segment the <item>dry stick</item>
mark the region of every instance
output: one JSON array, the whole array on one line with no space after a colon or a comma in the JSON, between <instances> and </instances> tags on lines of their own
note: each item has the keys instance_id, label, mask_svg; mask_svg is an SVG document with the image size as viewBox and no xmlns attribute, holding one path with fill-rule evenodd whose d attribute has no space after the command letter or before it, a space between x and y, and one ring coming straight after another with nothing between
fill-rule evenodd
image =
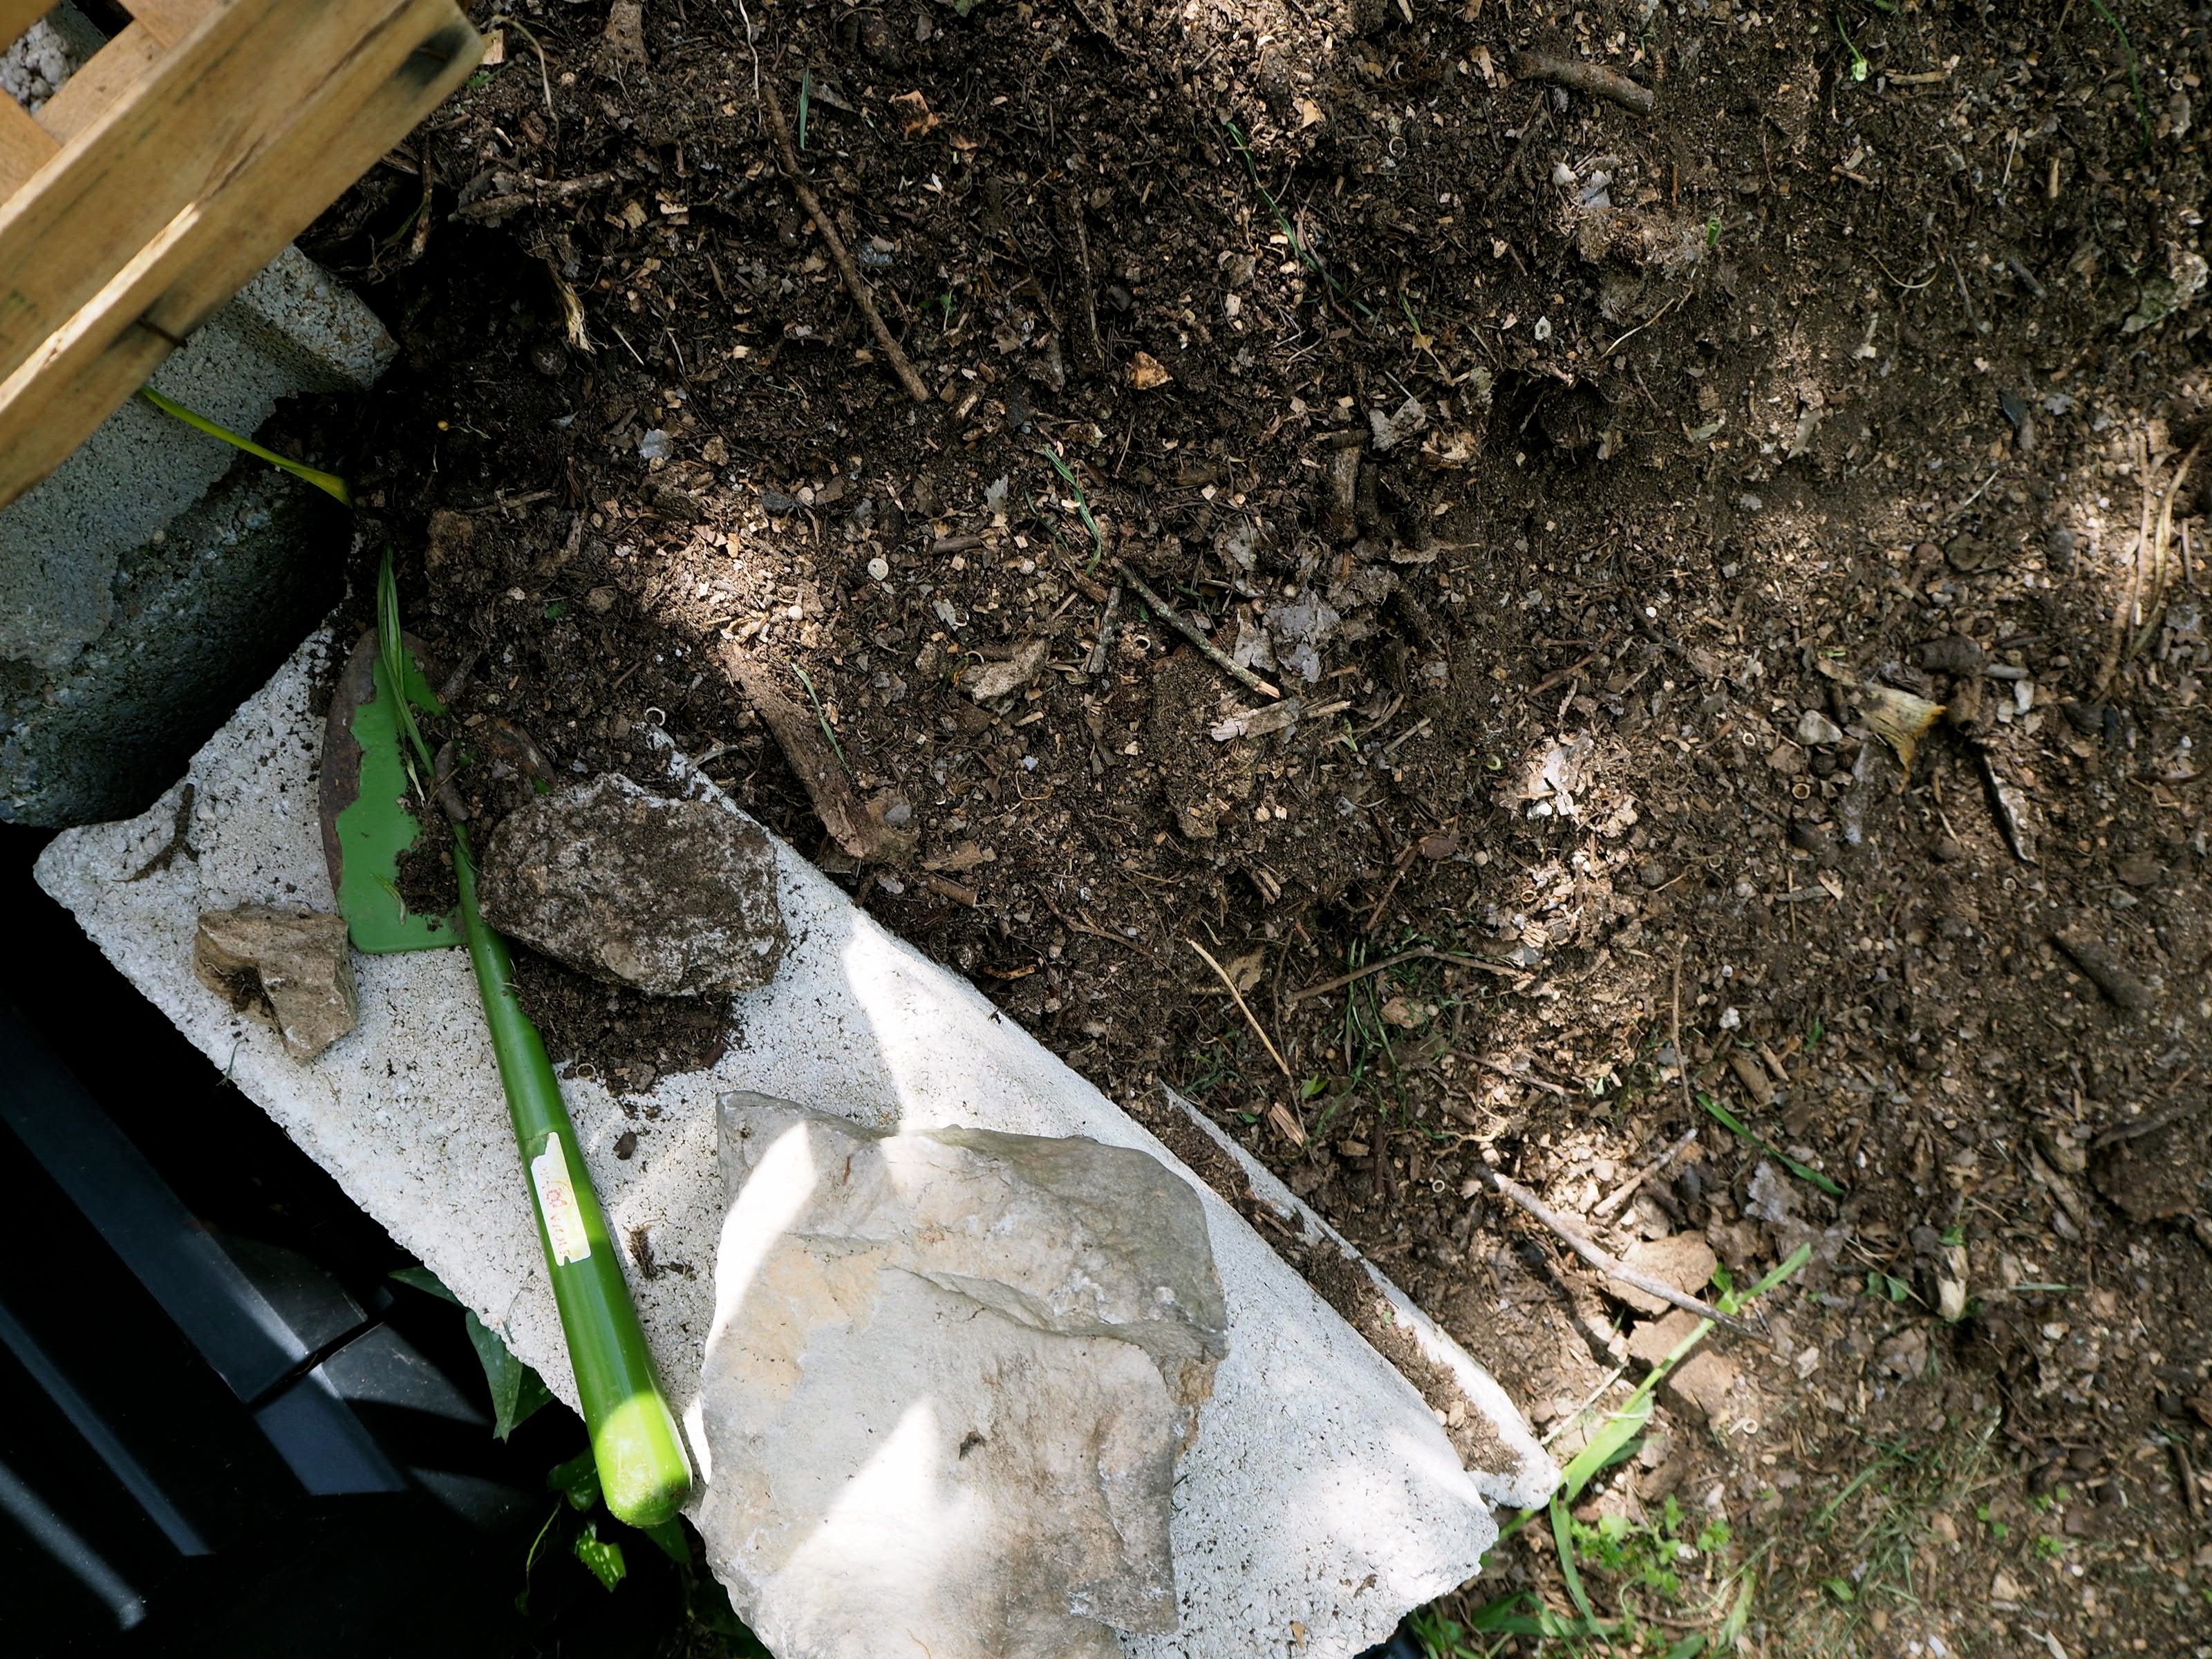
<instances>
[{"instance_id":1,"label":"dry stick","mask_svg":"<svg viewBox=\"0 0 2212 1659\"><path fill-rule=\"evenodd\" d=\"M1103 672L1109 657L1113 638L1118 622L1119 609L1122 590L1118 584L1109 591L1104 605L1095 647L1088 663L1086 672L1095 678Z\"/></svg>"},{"instance_id":2,"label":"dry stick","mask_svg":"<svg viewBox=\"0 0 2212 1659\"><path fill-rule=\"evenodd\" d=\"M1599 1203L1592 1212L1593 1219L1601 1220L1609 1217L1632 1197L1647 1180L1661 1172L1697 1139L1698 1132L1694 1126L1655 1159L1638 1170L1614 1193Z\"/></svg>"},{"instance_id":3,"label":"dry stick","mask_svg":"<svg viewBox=\"0 0 2212 1659\"><path fill-rule=\"evenodd\" d=\"M2181 1474L2181 1485L2188 1510L2192 1519L2202 1522L2203 1517L2203 1504L2196 1478L2196 1474L2185 1444L2178 1439L2170 1439L2168 1443L2172 1448Z\"/></svg>"},{"instance_id":4,"label":"dry stick","mask_svg":"<svg viewBox=\"0 0 2212 1659\"><path fill-rule=\"evenodd\" d=\"M1623 76L1601 67L1540 51L1528 50L1515 53L1512 72L1519 78L1538 80L1609 100L1639 115L1650 115L1656 103L1655 93Z\"/></svg>"},{"instance_id":5,"label":"dry stick","mask_svg":"<svg viewBox=\"0 0 2212 1659\"><path fill-rule=\"evenodd\" d=\"M1362 931L1371 933L1380 923L1385 908L1395 893L1419 848L1419 842L1410 841L1396 861L1395 868L1389 882L1370 914Z\"/></svg>"},{"instance_id":6,"label":"dry stick","mask_svg":"<svg viewBox=\"0 0 2212 1659\"><path fill-rule=\"evenodd\" d=\"M2141 599L2144 569L2154 526L2153 506L2157 495L2149 480L2150 464L2147 444L2139 436L2136 445L2137 477L2144 482L2139 532L2128 580L2115 612L2110 635L2094 683L2094 696L2101 700L2117 672L2133 625L2133 614Z\"/></svg>"},{"instance_id":7,"label":"dry stick","mask_svg":"<svg viewBox=\"0 0 2212 1659\"><path fill-rule=\"evenodd\" d=\"M1194 940L1187 939L1185 942L1192 947L1222 981L1252 1028L1286 1078L1294 1080L1291 1070L1247 1004L1231 977L1213 957Z\"/></svg>"},{"instance_id":8,"label":"dry stick","mask_svg":"<svg viewBox=\"0 0 2212 1659\"><path fill-rule=\"evenodd\" d=\"M1328 981L1304 988L1283 999L1286 1006L1305 999L1340 989L1366 977L1411 960L1432 959L1479 969L1501 975L1517 979L1525 977L1522 969L1428 947L1417 947L1363 967Z\"/></svg>"},{"instance_id":9,"label":"dry stick","mask_svg":"<svg viewBox=\"0 0 2212 1659\"><path fill-rule=\"evenodd\" d=\"M1585 1238L1530 1192L1477 1159L1474 1165L1478 1179L1493 1191L1510 1200L1554 1233L1587 1262L1608 1277L1703 1318L1759 1340L1765 1340L1755 1328L1659 1279L1633 1270Z\"/></svg>"},{"instance_id":10,"label":"dry stick","mask_svg":"<svg viewBox=\"0 0 2212 1659\"><path fill-rule=\"evenodd\" d=\"M1678 945L1674 962L1670 1028L1670 1043L1674 1050L1686 1111L1692 1122L1692 1135L1698 1120L1695 1098L1690 1084L1688 1062L1681 1046L1680 1010L1681 952Z\"/></svg>"},{"instance_id":11,"label":"dry stick","mask_svg":"<svg viewBox=\"0 0 2212 1659\"><path fill-rule=\"evenodd\" d=\"M764 81L760 87L760 104L767 117L782 168L802 209L810 216L838 267L848 292L866 319L893 370L911 398L919 404L931 402L930 393L877 309L854 261L801 170L783 112L771 85Z\"/></svg>"},{"instance_id":12,"label":"dry stick","mask_svg":"<svg viewBox=\"0 0 2212 1659\"><path fill-rule=\"evenodd\" d=\"M1284 693L1221 652L1146 584L1139 574L1122 558L1116 555L1112 562L1127 582L1158 616L1197 648L1213 665L1241 684L1269 698L1280 699Z\"/></svg>"},{"instance_id":13,"label":"dry stick","mask_svg":"<svg viewBox=\"0 0 2212 1659\"><path fill-rule=\"evenodd\" d=\"M2154 537L2153 581L2150 598L2144 608L2144 626L2130 651L2130 656L2143 649L2156 625L2155 619L2165 597L2167 547L2172 540L2173 507L2186 482L2192 465L2203 444L2194 445L2182 460L2165 495Z\"/></svg>"},{"instance_id":14,"label":"dry stick","mask_svg":"<svg viewBox=\"0 0 2212 1659\"><path fill-rule=\"evenodd\" d=\"M1530 1073L1518 1072L1499 1060L1486 1057L1478 1056L1474 1058L1474 1063L1506 1079L1563 1099L1571 1099L1574 1097L1569 1090Z\"/></svg>"}]
</instances>

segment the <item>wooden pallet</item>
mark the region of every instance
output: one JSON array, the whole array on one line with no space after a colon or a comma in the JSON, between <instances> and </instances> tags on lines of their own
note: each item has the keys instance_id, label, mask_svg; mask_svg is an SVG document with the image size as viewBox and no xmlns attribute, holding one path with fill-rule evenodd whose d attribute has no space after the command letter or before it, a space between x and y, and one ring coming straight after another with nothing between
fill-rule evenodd
<instances>
[{"instance_id":1,"label":"wooden pallet","mask_svg":"<svg viewBox=\"0 0 2212 1659\"><path fill-rule=\"evenodd\" d=\"M148 378L159 363L470 74L483 44L453 0L123 0L134 21L71 77L35 118L0 94L0 506L42 479ZM0 42L11 42L49 9L52 0L0 0Z\"/></svg>"}]
</instances>

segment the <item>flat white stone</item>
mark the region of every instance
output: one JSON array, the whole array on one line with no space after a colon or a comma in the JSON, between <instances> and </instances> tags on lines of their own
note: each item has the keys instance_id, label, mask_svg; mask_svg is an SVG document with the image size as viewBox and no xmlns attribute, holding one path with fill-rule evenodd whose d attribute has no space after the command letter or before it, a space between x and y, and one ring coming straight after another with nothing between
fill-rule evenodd
<instances>
[{"instance_id":1,"label":"flat white stone","mask_svg":"<svg viewBox=\"0 0 2212 1659\"><path fill-rule=\"evenodd\" d=\"M1404 1612L1473 1577L1497 1530L1485 1494L1518 1504L1541 1503L1557 1476L1493 1382L1486 1395L1515 1467L1468 1474L1423 1398L1164 1146L954 975L890 934L788 846L775 842L790 946L775 981L732 1001L735 1041L712 1070L663 1078L647 1099L661 1116L632 1122L595 1081L564 1085L579 1136L616 1237L649 1242L653 1277L628 1264L647 1338L706 1480L698 1394L724 1200L717 1160L716 1096L751 1090L889 1129L970 1126L1043 1136L1082 1135L1152 1152L1200 1190L1229 1315L1229 1352L1179 1468L1171 1534L1181 1626L1176 1634L1121 1638L1127 1659L1255 1655L1344 1659L1386 1638ZM573 1405L574 1386L467 959L459 950L356 958L361 1023L311 1064L292 1061L276 1033L234 1012L194 976L191 945L199 913L247 902L331 903L315 812L320 723L307 706L329 645L318 635L194 758L189 855L131 882L175 828L181 784L138 819L66 832L48 847L36 873L122 971L405 1248L418 1256ZM616 1158L616 1137L634 1128L635 1156Z\"/></svg>"}]
</instances>

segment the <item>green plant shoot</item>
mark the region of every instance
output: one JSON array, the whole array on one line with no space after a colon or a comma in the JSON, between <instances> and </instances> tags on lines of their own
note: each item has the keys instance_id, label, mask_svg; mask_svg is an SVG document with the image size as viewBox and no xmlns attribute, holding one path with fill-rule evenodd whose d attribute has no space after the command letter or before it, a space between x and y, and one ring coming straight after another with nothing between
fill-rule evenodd
<instances>
[{"instance_id":1,"label":"green plant shoot","mask_svg":"<svg viewBox=\"0 0 2212 1659\"><path fill-rule=\"evenodd\" d=\"M326 493L349 508L354 506L349 488L343 478L283 456L178 403L149 386L143 386L137 394L149 404L185 424L220 440L303 480Z\"/></svg>"}]
</instances>

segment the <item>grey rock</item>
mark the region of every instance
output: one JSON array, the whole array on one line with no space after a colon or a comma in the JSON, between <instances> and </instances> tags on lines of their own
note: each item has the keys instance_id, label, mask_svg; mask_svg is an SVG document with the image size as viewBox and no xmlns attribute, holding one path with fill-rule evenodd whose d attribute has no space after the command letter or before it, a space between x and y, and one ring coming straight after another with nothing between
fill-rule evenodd
<instances>
[{"instance_id":1,"label":"grey rock","mask_svg":"<svg viewBox=\"0 0 2212 1659\"><path fill-rule=\"evenodd\" d=\"M484 915L493 926L583 972L659 995L695 995L751 989L773 977L787 944L771 846L764 832L748 820L708 802L661 799L621 775L609 774L532 800L502 821L483 850L480 895Z\"/></svg>"},{"instance_id":2,"label":"grey rock","mask_svg":"<svg viewBox=\"0 0 2212 1659\"><path fill-rule=\"evenodd\" d=\"M202 982L241 1012L276 1029L292 1058L304 1062L313 1059L352 1029L358 1019L358 1002L343 918L302 907L249 904L200 915L194 944L194 970Z\"/></svg>"},{"instance_id":3,"label":"grey rock","mask_svg":"<svg viewBox=\"0 0 2212 1659\"><path fill-rule=\"evenodd\" d=\"M1719 1259L1705 1239L1693 1234L1683 1233L1637 1242L1622 1258L1627 1266L1689 1295L1698 1295L1711 1280ZM1609 1282L1607 1288L1639 1312L1650 1316L1664 1316L1669 1305L1659 1297L1625 1283Z\"/></svg>"},{"instance_id":4,"label":"grey rock","mask_svg":"<svg viewBox=\"0 0 2212 1659\"><path fill-rule=\"evenodd\" d=\"M1796 729L1797 741L1808 749L1832 745L1842 742L1844 735L1841 729L1825 714L1816 709L1808 709L1802 714Z\"/></svg>"},{"instance_id":5,"label":"grey rock","mask_svg":"<svg viewBox=\"0 0 2212 1659\"><path fill-rule=\"evenodd\" d=\"M1020 642L1005 659L985 663L965 678L963 688L980 704L1007 696L1030 684L1042 668L1046 659L1048 641L1042 638L1033 638Z\"/></svg>"},{"instance_id":6,"label":"grey rock","mask_svg":"<svg viewBox=\"0 0 2212 1659\"><path fill-rule=\"evenodd\" d=\"M1918 648L1919 665L1925 670L1960 677L1980 675L1986 661L1986 653L1978 641L1964 635L1950 635L1926 642Z\"/></svg>"},{"instance_id":7,"label":"grey rock","mask_svg":"<svg viewBox=\"0 0 2212 1659\"><path fill-rule=\"evenodd\" d=\"M1146 1153L1078 1138L1047 1139L958 1127L895 1135L755 1094L729 1094L720 1100L720 1158L729 1202L718 1252L715 1317L702 1368L702 1411L711 1479L697 1518L711 1563L746 1621L782 1659L879 1659L891 1630L936 1659L1117 1659L1116 1632L1161 1635L1178 1626L1169 1533L1174 1469L1226 1350L1226 1313L1199 1199L1188 1185Z\"/></svg>"}]
</instances>

